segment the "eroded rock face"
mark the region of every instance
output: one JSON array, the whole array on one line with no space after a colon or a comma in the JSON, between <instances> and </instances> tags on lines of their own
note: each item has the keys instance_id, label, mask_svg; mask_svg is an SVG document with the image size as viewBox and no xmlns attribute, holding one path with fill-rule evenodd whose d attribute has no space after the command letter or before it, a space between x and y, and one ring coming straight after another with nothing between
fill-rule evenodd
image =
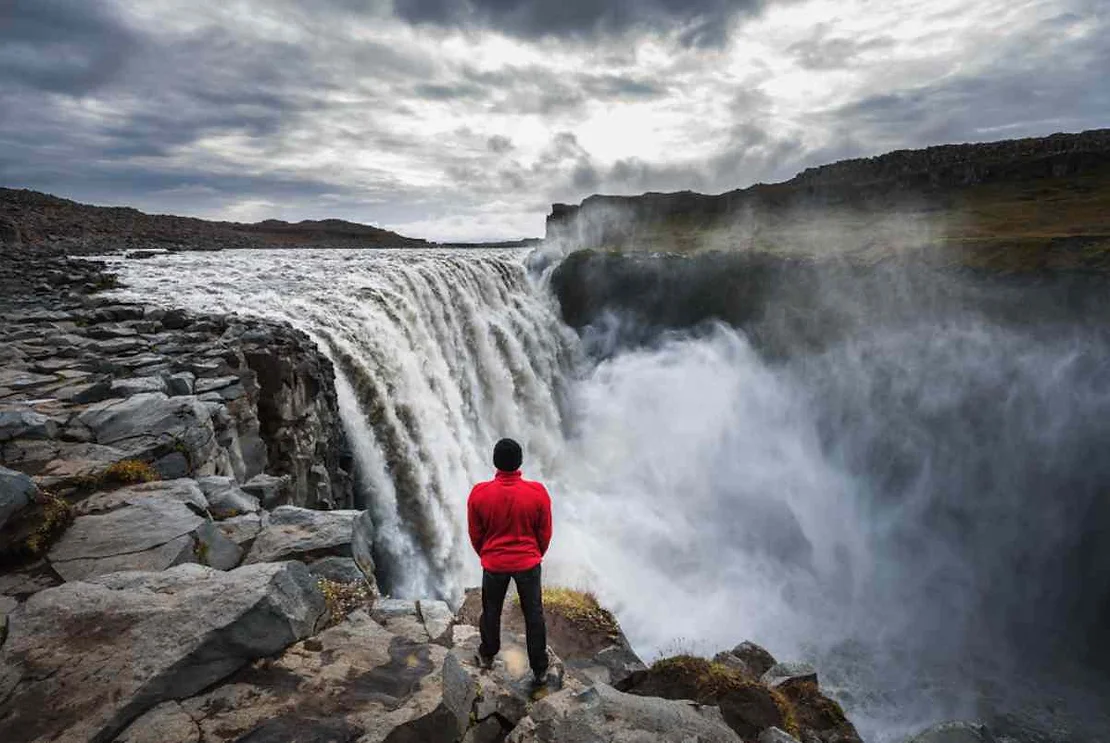
<instances>
[{"instance_id":1,"label":"eroded rock face","mask_svg":"<svg viewBox=\"0 0 1110 743\"><path fill-rule=\"evenodd\" d=\"M272 655L311 633L324 611L324 602L306 568L298 562L243 567L228 574L197 565L184 565L159 573L119 573L42 591L32 596L11 615L8 638L0 652L0 739L10 743L40 740L77 741L108 741L139 715L165 701L189 697L230 674L254 658Z\"/></svg>"}]
</instances>

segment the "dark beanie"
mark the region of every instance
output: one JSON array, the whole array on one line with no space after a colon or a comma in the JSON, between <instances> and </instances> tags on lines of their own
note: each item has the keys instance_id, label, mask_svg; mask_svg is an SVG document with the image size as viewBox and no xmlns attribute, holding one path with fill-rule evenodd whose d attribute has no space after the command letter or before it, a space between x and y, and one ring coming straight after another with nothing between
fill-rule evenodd
<instances>
[{"instance_id":1,"label":"dark beanie","mask_svg":"<svg viewBox=\"0 0 1110 743\"><path fill-rule=\"evenodd\" d=\"M514 440L507 438L503 438L497 442L494 448L493 461L495 467L499 470L507 472L513 472L519 469L522 463L522 450L519 444Z\"/></svg>"}]
</instances>

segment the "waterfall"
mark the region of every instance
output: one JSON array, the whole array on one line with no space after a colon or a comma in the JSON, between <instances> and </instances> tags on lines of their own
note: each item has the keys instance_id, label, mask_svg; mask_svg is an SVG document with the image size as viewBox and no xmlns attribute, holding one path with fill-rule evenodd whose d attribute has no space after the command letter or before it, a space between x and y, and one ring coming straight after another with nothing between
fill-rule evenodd
<instances>
[{"instance_id":1,"label":"waterfall","mask_svg":"<svg viewBox=\"0 0 1110 743\"><path fill-rule=\"evenodd\" d=\"M491 477L491 445L503 435L522 441L526 476L545 481L554 499L555 532L544 580L593 590L614 610L636 648L647 658L675 650L709 653L751 638L781 657L816 661L825 688L841 699L867 739L887 742L940 718L1009 715L1038 730L1098 716L1105 683L1095 649L1105 617L1110 550L1097 534L1105 528L1110 467L1099 453L1110 443L1110 341L1098 322L1082 325L1055 314L1052 323L1026 327L1011 317L1030 294L1018 292L980 299L977 287L955 304L933 285L916 300L903 281L832 286L811 275L804 286L767 292L756 333L713 323L621 341L625 318L606 314L579 336L561 324L553 298L529 278L521 251L286 251L184 253L118 265L129 288L121 296L208 311L237 312L286 320L310 334L335 363L341 410L356 459L359 497L373 515L383 585L396 596L456 596L480 576L465 533L465 497L474 482ZM796 327L812 328L808 301L823 317L850 317L848 330L796 342Z\"/></svg>"}]
</instances>

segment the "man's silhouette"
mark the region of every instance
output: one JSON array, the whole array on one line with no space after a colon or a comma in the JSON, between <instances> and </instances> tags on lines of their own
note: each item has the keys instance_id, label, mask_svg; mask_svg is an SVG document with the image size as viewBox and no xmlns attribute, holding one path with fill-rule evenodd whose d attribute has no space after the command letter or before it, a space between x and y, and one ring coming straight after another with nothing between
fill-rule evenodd
<instances>
[{"instance_id":1,"label":"man's silhouette","mask_svg":"<svg viewBox=\"0 0 1110 743\"><path fill-rule=\"evenodd\" d=\"M543 683L548 668L541 582L541 563L552 536L551 500L545 488L541 483L524 480L521 475L522 449L516 441L505 438L494 446L493 461L497 471L493 480L476 484L468 497L468 530L473 547L480 557L483 570L479 662L485 668L489 668L500 648L500 625L503 606L510 579L515 581L525 621L529 661L536 683Z\"/></svg>"}]
</instances>

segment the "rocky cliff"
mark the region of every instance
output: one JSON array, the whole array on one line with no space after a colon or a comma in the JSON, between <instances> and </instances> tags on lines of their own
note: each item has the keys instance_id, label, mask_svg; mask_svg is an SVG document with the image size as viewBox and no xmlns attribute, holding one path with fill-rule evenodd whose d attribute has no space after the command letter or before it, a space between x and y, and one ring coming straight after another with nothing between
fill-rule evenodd
<instances>
[{"instance_id":1,"label":"rocky cliff","mask_svg":"<svg viewBox=\"0 0 1110 743\"><path fill-rule=\"evenodd\" d=\"M1110 270L1110 129L983 144L949 145L846 161L807 170L784 183L754 186L717 195L686 192L625 197L592 195L580 205L555 204L547 221L547 239L574 248L684 252L708 250L751 250L815 258L847 254L872 260L911 249L927 249L931 257L949 264L1015 271L1074 269Z\"/></svg>"},{"instance_id":2,"label":"rocky cliff","mask_svg":"<svg viewBox=\"0 0 1110 743\"><path fill-rule=\"evenodd\" d=\"M73 253L95 254L124 250L217 250L227 248L334 247L386 247L393 248L426 247L428 243L375 227L338 220L306 221L295 223L271 220L250 224L208 221L194 218L146 214L133 208L92 206L29 190L0 188L0 243L28 247L49 246Z\"/></svg>"}]
</instances>

